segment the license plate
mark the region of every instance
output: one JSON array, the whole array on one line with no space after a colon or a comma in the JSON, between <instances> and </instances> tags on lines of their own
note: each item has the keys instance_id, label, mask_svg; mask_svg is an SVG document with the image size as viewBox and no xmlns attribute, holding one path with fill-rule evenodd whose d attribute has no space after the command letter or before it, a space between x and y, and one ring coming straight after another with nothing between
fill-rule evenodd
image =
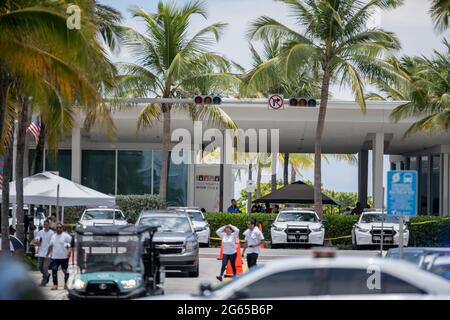
<instances>
[{"instance_id":1,"label":"license plate","mask_svg":"<svg viewBox=\"0 0 450 320\"><path fill-rule=\"evenodd\" d=\"M297 239L296 238L296 236L294 235L290 235L289 234L288 239L293 240Z\"/></svg>"},{"instance_id":2,"label":"license plate","mask_svg":"<svg viewBox=\"0 0 450 320\"><path fill-rule=\"evenodd\" d=\"M386 236L385 238L384 236L384 241L391 241L394 239L390 236Z\"/></svg>"}]
</instances>

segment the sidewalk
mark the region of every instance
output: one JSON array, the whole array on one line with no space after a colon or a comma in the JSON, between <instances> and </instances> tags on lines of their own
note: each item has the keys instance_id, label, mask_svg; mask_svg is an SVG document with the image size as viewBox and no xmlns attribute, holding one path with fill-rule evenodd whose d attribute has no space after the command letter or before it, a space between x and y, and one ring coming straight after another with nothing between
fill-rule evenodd
<instances>
[{"instance_id":1,"label":"sidewalk","mask_svg":"<svg viewBox=\"0 0 450 320\"><path fill-rule=\"evenodd\" d=\"M60 269L58 272L58 290L52 291L51 289L53 285L51 277L49 282L46 287L39 287L45 296L49 300L66 300L68 299L67 295L67 291L63 289L64 283L64 279L63 274ZM37 285L40 285L42 274L38 271L31 271L30 273L32 278ZM74 272L72 266L69 266L69 274L72 276ZM71 277L69 279L69 284L71 281Z\"/></svg>"}]
</instances>

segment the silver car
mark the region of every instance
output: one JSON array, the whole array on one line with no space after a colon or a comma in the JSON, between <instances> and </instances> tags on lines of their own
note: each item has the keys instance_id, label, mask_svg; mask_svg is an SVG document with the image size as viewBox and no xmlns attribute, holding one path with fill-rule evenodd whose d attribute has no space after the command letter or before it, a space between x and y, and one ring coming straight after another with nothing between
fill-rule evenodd
<instances>
[{"instance_id":1,"label":"silver car","mask_svg":"<svg viewBox=\"0 0 450 320\"><path fill-rule=\"evenodd\" d=\"M143 211L140 215L137 221L136 225L148 225L158 227L158 231L155 233L153 241L160 254L160 260L161 266L167 271L174 270L188 273L190 277L199 277L199 244L197 235L188 214L183 212L165 211Z\"/></svg>"},{"instance_id":2,"label":"silver car","mask_svg":"<svg viewBox=\"0 0 450 320\"><path fill-rule=\"evenodd\" d=\"M189 216L194 227L194 229L198 237L199 245L205 247L209 247L210 239L210 226L208 222L202 212L199 208L191 207L170 207L167 209L177 211L186 212Z\"/></svg>"}]
</instances>

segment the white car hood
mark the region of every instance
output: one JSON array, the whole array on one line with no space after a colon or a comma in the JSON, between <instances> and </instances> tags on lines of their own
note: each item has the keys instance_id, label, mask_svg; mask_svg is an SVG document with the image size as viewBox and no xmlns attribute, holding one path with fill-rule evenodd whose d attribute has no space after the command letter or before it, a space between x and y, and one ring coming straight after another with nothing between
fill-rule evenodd
<instances>
[{"instance_id":1,"label":"white car hood","mask_svg":"<svg viewBox=\"0 0 450 320\"><path fill-rule=\"evenodd\" d=\"M298 221L290 221L286 222L275 222L274 225L280 228L285 228L289 225L290 227L295 226L304 226L304 227L308 226L308 227L316 229L322 226L322 223L318 222L314 222Z\"/></svg>"},{"instance_id":2,"label":"white car hood","mask_svg":"<svg viewBox=\"0 0 450 320\"><path fill-rule=\"evenodd\" d=\"M358 223L358 227L359 226L366 229L371 229L373 225L374 228L381 228L381 222L377 222L375 223ZM399 224L395 223L384 223L383 226L384 229L388 229L394 227L394 230L398 230L399 228Z\"/></svg>"},{"instance_id":3,"label":"white car hood","mask_svg":"<svg viewBox=\"0 0 450 320\"><path fill-rule=\"evenodd\" d=\"M116 221L109 219L94 219L92 220L81 220L79 223L85 226L104 225L127 225L127 222L124 220L114 220Z\"/></svg>"}]
</instances>

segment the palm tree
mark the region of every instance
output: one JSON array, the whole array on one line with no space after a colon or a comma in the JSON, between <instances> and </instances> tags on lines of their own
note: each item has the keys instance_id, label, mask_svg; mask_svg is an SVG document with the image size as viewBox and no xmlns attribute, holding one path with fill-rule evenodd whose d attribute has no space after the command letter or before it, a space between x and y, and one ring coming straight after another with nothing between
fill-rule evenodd
<instances>
[{"instance_id":1,"label":"palm tree","mask_svg":"<svg viewBox=\"0 0 450 320\"><path fill-rule=\"evenodd\" d=\"M249 32L250 39L260 39L275 34L281 34L288 39L283 46L280 61L284 67L284 71L289 80L298 76L299 68L306 65L313 70L320 70L321 84L320 106L316 130L314 178L314 187L315 209L321 217L323 212L321 191L322 187L321 169L322 137L324 129L330 86L334 82L350 86L361 109L365 112L366 106L364 95L364 89L363 76L372 79L384 76L385 61L381 59L391 56L391 51L399 49L400 45L394 34L379 28L367 29L366 22L376 9L392 9L401 4L401 0L373 0L366 3L354 0L280 0L290 7L298 25L304 29L296 31L269 17L265 16L259 18L252 23ZM267 77L261 72L259 77Z\"/></svg>"},{"instance_id":2,"label":"palm tree","mask_svg":"<svg viewBox=\"0 0 450 320\"><path fill-rule=\"evenodd\" d=\"M4 105L15 105L18 116L18 135L21 142L25 138L29 111L39 112L46 123L46 134L51 149L56 153L58 142L71 128L73 120L74 104L80 104L88 116L93 114L93 110L102 109L100 90L100 82L107 86L112 84L114 71L97 36L101 25L95 15L95 2L85 2L79 5L83 12L81 29L68 32L65 13L69 2L61 1L57 3L50 1L27 1L3 1L0 5L0 27L2 31L0 38L0 63L3 79L7 78L9 82L6 92ZM17 171L16 180L18 205L17 216L17 234L20 239L24 240L23 225L23 158L24 144L18 143ZM4 178L2 217L3 228L7 225L7 213L9 206L9 192L5 187L10 181ZM3 141L9 144L8 137L12 134L10 125L8 130L3 130ZM5 168L10 166L10 157L5 156ZM0 122L2 128L6 124L4 117ZM33 97L31 106L29 97Z\"/></svg>"},{"instance_id":3,"label":"palm tree","mask_svg":"<svg viewBox=\"0 0 450 320\"><path fill-rule=\"evenodd\" d=\"M138 8L132 8L131 12L134 18L142 19L146 25L146 33L142 34L129 28L124 33L124 44L137 59L136 63L119 63L118 67L122 74L119 91L116 96L125 97L141 96L145 97L172 98L192 97L195 93L205 93L205 81L209 87L218 85L237 81L237 77L229 73L232 64L221 56L209 50L211 46L218 40L226 24L222 23L216 23L203 28L190 38L188 36L191 19L195 16L207 18L204 2L195 1L178 8L174 3L170 4L158 3L157 13L150 13ZM142 110L139 119L139 127L145 127L154 125L155 120L163 119L162 159L159 195L165 203L167 199L167 191L169 156L171 133L171 111L175 108L185 111L193 119L206 121L216 126L224 126L228 128L235 128L235 124L224 112L219 106L211 105L201 107L189 105L175 105L171 103L146 105ZM192 92L192 87L199 91Z\"/></svg>"},{"instance_id":4,"label":"palm tree","mask_svg":"<svg viewBox=\"0 0 450 320\"><path fill-rule=\"evenodd\" d=\"M434 21L436 31L443 32L450 26L450 1L448 0L432 0L432 5L430 11L431 16Z\"/></svg>"},{"instance_id":5,"label":"palm tree","mask_svg":"<svg viewBox=\"0 0 450 320\"><path fill-rule=\"evenodd\" d=\"M413 117L422 118L413 124L406 132L404 137L406 138L418 132L424 132L433 133L447 131L450 127L450 43L444 39L444 45L446 48L446 52L439 52L435 50L433 58L420 57L404 58L404 66L408 61L408 72L410 79L409 87L403 93L409 102L397 107L391 114L392 119L397 122L404 118Z\"/></svg>"}]
</instances>

